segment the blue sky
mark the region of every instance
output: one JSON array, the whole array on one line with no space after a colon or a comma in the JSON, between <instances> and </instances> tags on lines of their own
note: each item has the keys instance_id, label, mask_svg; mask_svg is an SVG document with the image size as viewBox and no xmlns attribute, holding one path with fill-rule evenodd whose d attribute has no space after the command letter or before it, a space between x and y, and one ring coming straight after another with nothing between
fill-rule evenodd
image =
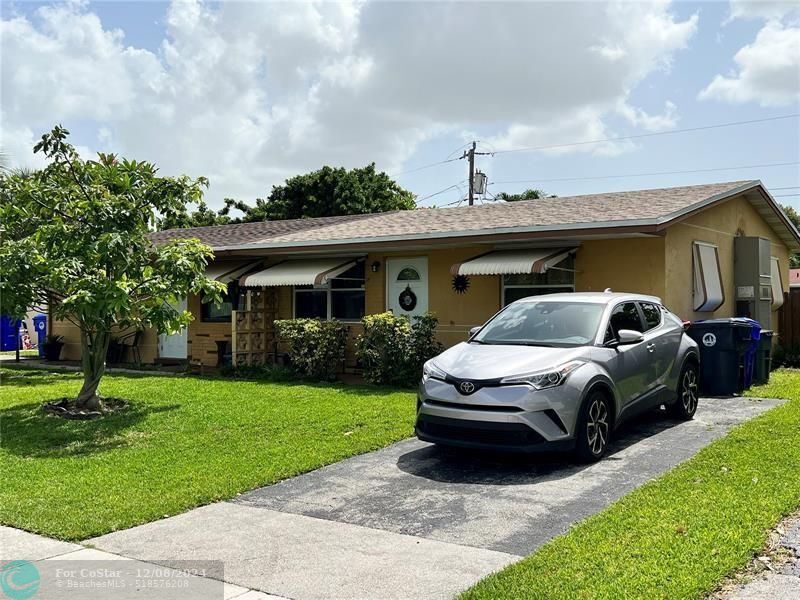
<instances>
[{"instance_id":1,"label":"blue sky","mask_svg":"<svg viewBox=\"0 0 800 600\"><path fill-rule=\"evenodd\" d=\"M2 147L17 165L40 165L28 148L42 132L59 121L72 131L73 142L87 155L101 149L156 162L164 172L209 176L212 184L206 199L217 207L226 195L251 201L288 177L326 164L353 167L374 161L421 198L458 183L462 185L423 201L423 205L458 203L465 191L466 165L462 160L410 173L406 172L460 154L459 148L476 138L482 151L569 143L800 113L800 13L795 2L512 3L320 3L76 2L3 4ZM800 165L683 174L600 178L616 175L800 162L800 119L792 119L551 151L502 153L479 158L477 166L489 174L491 194L539 187L559 195L755 178L761 178L780 200L800 209Z\"/></svg>"}]
</instances>

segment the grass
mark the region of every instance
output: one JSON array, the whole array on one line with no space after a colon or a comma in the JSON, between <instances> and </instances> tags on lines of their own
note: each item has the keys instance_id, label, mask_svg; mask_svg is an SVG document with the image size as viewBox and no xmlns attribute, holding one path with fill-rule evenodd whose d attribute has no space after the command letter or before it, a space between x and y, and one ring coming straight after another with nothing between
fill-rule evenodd
<instances>
[{"instance_id":1,"label":"grass","mask_svg":"<svg viewBox=\"0 0 800 600\"><path fill-rule=\"evenodd\" d=\"M800 370L774 371L769 385L751 389L751 396L786 398L790 401L738 427L675 469L630 494L542 547L534 554L485 579L462 595L462 600L521 598L541 599L698 598L712 591L726 575L743 567L764 544L767 533L781 518L800 507Z\"/></svg>"},{"instance_id":2,"label":"grass","mask_svg":"<svg viewBox=\"0 0 800 600\"><path fill-rule=\"evenodd\" d=\"M38 350L34 349L30 349L26 350L21 349L19 352L20 357L38 357ZM0 356L9 357L16 357L16 350L12 350L10 351L1 351Z\"/></svg>"},{"instance_id":3,"label":"grass","mask_svg":"<svg viewBox=\"0 0 800 600\"><path fill-rule=\"evenodd\" d=\"M80 374L3 368L0 389L0 523L67 540L78 540L151 521L271 483L389 444L412 435L415 404L413 393L357 386L281 384L201 378L130 375L107 375L100 384L103 395L129 399L131 410L94 421L68 421L42 414L40 406L43 401L76 394L80 386Z\"/></svg>"}]
</instances>

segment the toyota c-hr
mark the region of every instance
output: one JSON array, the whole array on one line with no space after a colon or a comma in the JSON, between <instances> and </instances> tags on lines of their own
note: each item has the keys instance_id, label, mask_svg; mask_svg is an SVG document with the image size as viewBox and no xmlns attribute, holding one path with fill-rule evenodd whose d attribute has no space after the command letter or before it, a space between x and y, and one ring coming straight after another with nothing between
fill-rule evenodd
<instances>
[{"instance_id":1,"label":"toyota c-hr","mask_svg":"<svg viewBox=\"0 0 800 600\"><path fill-rule=\"evenodd\" d=\"M421 440L446 445L508 451L573 450L582 461L598 461L605 453L613 430L635 414L662 405L677 419L692 419L697 408L699 355L696 343L685 334L682 320L667 310L656 297L605 292L552 294L521 299L507 306L481 327L472 330L470 339L449 349L426 363L418 392L416 433Z\"/></svg>"}]
</instances>

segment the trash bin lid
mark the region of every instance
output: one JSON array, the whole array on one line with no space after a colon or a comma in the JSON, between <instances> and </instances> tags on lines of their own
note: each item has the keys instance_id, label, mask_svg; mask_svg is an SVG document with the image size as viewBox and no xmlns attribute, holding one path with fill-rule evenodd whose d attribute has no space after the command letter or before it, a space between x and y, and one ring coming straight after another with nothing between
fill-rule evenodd
<instances>
[{"instance_id":1,"label":"trash bin lid","mask_svg":"<svg viewBox=\"0 0 800 600\"><path fill-rule=\"evenodd\" d=\"M751 319L739 318L716 318L718 319L713 319L693 321L691 325L693 326L697 325L705 327L718 327L722 328L735 327L744 327L751 328L753 327L752 323L759 324Z\"/></svg>"}]
</instances>

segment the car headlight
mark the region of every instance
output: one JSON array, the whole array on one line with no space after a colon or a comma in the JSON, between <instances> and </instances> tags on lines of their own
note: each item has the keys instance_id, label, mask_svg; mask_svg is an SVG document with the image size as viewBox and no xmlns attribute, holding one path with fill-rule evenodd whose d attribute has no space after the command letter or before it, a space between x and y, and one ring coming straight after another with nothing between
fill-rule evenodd
<instances>
[{"instance_id":1,"label":"car headlight","mask_svg":"<svg viewBox=\"0 0 800 600\"><path fill-rule=\"evenodd\" d=\"M434 364L432 360L428 360L423 366L423 370L422 381L424 383L431 378L444 381L446 377L446 374Z\"/></svg>"},{"instance_id":2,"label":"car headlight","mask_svg":"<svg viewBox=\"0 0 800 600\"><path fill-rule=\"evenodd\" d=\"M579 360L575 360L563 364L555 368L536 372L524 375L508 377L501 380L500 384L526 384L538 390L555 387L562 385L570 373L585 363Z\"/></svg>"}]
</instances>

